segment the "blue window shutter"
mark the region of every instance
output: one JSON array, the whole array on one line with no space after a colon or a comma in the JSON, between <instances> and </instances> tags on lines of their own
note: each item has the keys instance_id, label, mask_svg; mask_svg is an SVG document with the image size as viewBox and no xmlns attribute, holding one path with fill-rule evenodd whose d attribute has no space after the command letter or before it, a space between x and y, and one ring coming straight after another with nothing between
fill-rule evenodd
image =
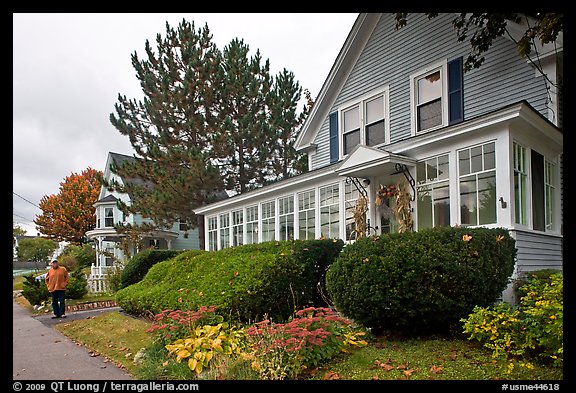
<instances>
[{"instance_id":1,"label":"blue window shutter","mask_svg":"<svg viewBox=\"0 0 576 393\"><path fill-rule=\"evenodd\" d=\"M329 130L330 152L330 163L338 162L339 158L339 154L338 143L339 142L338 135L338 116L337 112L329 114Z\"/></svg>"},{"instance_id":2,"label":"blue window shutter","mask_svg":"<svg viewBox=\"0 0 576 393\"><path fill-rule=\"evenodd\" d=\"M464 121L463 92L463 58L460 57L448 62L448 94L449 116L449 125Z\"/></svg>"}]
</instances>

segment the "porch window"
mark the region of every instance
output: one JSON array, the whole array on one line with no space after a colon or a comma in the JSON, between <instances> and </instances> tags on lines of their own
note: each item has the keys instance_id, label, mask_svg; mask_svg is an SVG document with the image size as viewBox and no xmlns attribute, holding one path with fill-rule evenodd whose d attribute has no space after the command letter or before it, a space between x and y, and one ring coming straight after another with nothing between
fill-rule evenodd
<instances>
[{"instance_id":1,"label":"porch window","mask_svg":"<svg viewBox=\"0 0 576 393\"><path fill-rule=\"evenodd\" d=\"M418 229L450 225L450 204L449 175L449 156L447 154L418 162L417 167L417 177L418 181L417 194L417 220Z\"/></svg>"},{"instance_id":2,"label":"porch window","mask_svg":"<svg viewBox=\"0 0 576 393\"><path fill-rule=\"evenodd\" d=\"M114 264L114 248L112 247L107 247L105 253L105 266L113 266Z\"/></svg>"},{"instance_id":3,"label":"porch window","mask_svg":"<svg viewBox=\"0 0 576 393\"><path fill-rule=\"evenodd\" d=\"M219 214L220 228L220 250L225 248L230 247L230 217L229 213Z\"/></svg>"},{"instance_id":4,"label":"porch window","mask_svg":"<svg viewBox=\"0 0 576 393\"><path fill-rule=\"evenodd\" d=\"M275 239L275 201L270 201L261 204L262 214L262 242L270 241Z\"/></svg>"},{"instance_id":5,"label":"porch window","mask_svg":"<svg viewBox=\"0 0 576 393\"><path fill-rule=\"evenodd\" d=\"M545 197L546 229L551 231L555 230L555 194L556 190L555 185L555 165L549 161L545 161L545 171L544 175L545 191Z\"/></svg>"},{"instance_id":6,"label":"porch window","mask_svg":"<svg viewBox=\"0 0 576 393\"><path fill-rule=\"evenodd\" d=\"M339 227L339 183L319 188L320 204L320 226L321 236L327 238L340 238Z\"/></svg>"},{"instance_id":7,"label":"porch window","mask_svg":"<svg viewBox=\"0 0 576 393\"><path fill-rule=\"evenodd\" d=\"M294 196L290 194L290 196L279 198L278 202L279 208L279 227L280 236L279 240L294 240Z\"/></svg>"},{"instance_id":8,"label":"porch window","mask_svg":"<svg viewBox=\"0 0 576 393\"><path fill-rule=\"evenodd\" d=\"M515 213L515 223L523 225L527 225L527 177L526 154L526 149L517 143L513 143L514 180Z\"/></svg>"},{"instance_id":9,"label":"porch window","mask_svg":"<svg viewBox=\"0 0 576 393\"><path fill-rule=\"evenodd\" d=\"M258 243L258 206L252 206L246 208L246 244Z\"/></svg>"},{"instance_id":10,"label":"porch window","mask_svg":"<svg viewBox=\"0 0 576 393\"><path fill-rule=\"evenodd\" d=\"M217 230L218 230L217 226L218 224L216 216L208 218L208 249L209 251L213 251L218 249L217 237L218 233Z\"/></svg>"},{"instance_id":11,"label":"porch window","mask_svg":"<svg viewBox=\"0 0 576 393\"><path fill-rule=\"evenodd\" d=\"M306 240L315 238L315 210L316 206L315 195L315 190L298 193L298 205L299 239L303 239Z\"/></svg>"},{"instance_id":12,"label":"porch window","mask_svg":"<svg viewBox=\"0 0 576 393\"><path fill-rule=\"evenodd\" d=\"M113 227L114 225L114 212L113 208L105 208L105 227Z\"/></svg>"},{"instance_id":13,"label":"porch window","mask_svg":"<svg viewBox=\"0 0 576 393\"><path fill-rule=\"evenodd\" d=\"M232 246L237 246L243 244L243 210L232 211Z\"/></svg>"},{"instance_id":14,"label":"porch window","mask_svg":"<svg viewBox=\"0 0 576 393\"><path fill-rule=\"evenodd\" d=\"M483 225L496 223L496 182L495 159L495 143L491 142L483 145L465 149L458 152L459 166L459 174L461 225Z\"/></svg>"}]
</instances>

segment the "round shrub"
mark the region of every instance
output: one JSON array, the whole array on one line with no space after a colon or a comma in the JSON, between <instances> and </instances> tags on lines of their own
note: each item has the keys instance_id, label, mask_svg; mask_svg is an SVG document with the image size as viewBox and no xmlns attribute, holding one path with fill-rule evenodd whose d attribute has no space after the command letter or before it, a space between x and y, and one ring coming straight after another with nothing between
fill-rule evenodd
<instances>
[{"instance_id":1,"label":"round shrub","mask_svg":"<svg viewBox=\"0 0 576 393\"><path fill-rule=\"evenodd\" d=\"M435 332L446 331L457 324L461 318L468 315L476 305L485 306L493 304L507 286L514 267L516 254L515 242L506 229L498 228L483 228L439 227L414 232L367 237L347 246L338 258L330 267L326 276L326 287L337 308L350 318L378 331L385 330L409 332Z\"/></svg>"}]
</instances>

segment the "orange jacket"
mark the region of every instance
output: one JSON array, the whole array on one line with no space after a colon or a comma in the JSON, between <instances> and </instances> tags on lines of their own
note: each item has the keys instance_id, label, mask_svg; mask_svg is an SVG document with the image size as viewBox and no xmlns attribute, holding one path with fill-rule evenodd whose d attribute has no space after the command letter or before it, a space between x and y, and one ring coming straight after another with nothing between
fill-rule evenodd
<instances>
[{"instance_id":1,"label":"orange jacket","mask_svg":"<svg viewBox=\"0 0 576 393\"><path fill-rule=\"evenodd\" d=\"M56 268L51 268L48 272L45 281L47 286L50 293L56 290L65 290L69 282L69 277L67 269L63 266L59 266Z\"/></svg>"}]
</instances>

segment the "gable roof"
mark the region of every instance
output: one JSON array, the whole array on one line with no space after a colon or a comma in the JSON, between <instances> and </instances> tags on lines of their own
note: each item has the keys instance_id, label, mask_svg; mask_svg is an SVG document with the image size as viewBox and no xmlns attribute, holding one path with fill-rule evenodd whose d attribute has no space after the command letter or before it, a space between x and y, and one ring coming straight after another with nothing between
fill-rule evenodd
<instances>
[{"instance_id":1,"label":"gable roof","mask_svg":"<svg viewBox=\"0 0 576 393\"><path fill-rule=\"evenodd\" d=\"M314 142L318 133L355 65L383 14L379 13L360 13L346 39L316 99L315 103L300 130L294 146L297 151L304 152L314 151L315 147ZM563 33L560 32L556 41L543 46L537 42L537 47L540 58L563 51ZM512 36L503 35L512 41L519 38L526 30L526 21L519 24L508 20L508 26Z\"/></svg>"},{"instance_id":2,"label":"gable roof","mask_svg":"<svg viewBox=\"0 0 576 393\"><path fill-rule=\"evenodd\" d=\"M327 115L365 46L373 31L381 17L382 13L360 13L357 18L342 47L316 99L311 111L300 130L294 146L299 151L306 151L314 147L312 144L315 139L316 135Z\"/></svg>"}]
</instances>

